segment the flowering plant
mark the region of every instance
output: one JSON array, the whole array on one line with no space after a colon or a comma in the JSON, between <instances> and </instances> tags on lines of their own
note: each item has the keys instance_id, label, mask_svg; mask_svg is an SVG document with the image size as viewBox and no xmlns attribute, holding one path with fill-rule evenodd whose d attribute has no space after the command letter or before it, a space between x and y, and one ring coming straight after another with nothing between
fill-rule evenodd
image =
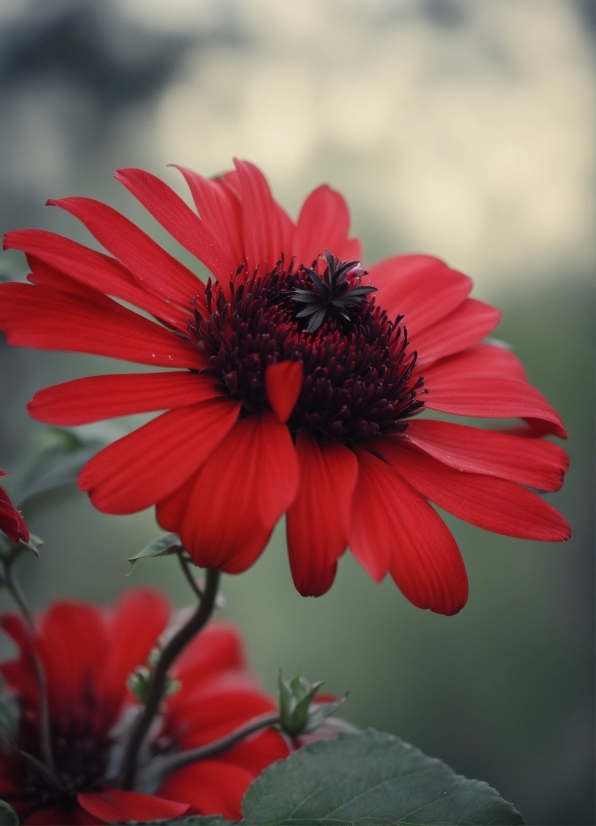
<instances>
[{"instance_id":1,"label":"flowering plant","mask_svg":"<svg viewBox=\"0 0 596 826\"><path fill-rule=\"evenodd\" d=\"M40 390L28 405L33 418L64 428L137 413L165 412L81 461L77 484L104 513L128 514L154 505L158 523L169 533L132 558L176 555L199 604L168 632L170 608L162 595L132 590L110 611L78 603L57 602L42 617L32 617L14 577L13 562L32 543L23 517L0 488L0 527L5 535L2 582L14 596L25 618L5 614L1 625L20 650L19 658L0 665L16 718L6 731L0 795L23 822L113 822L218 816L279 824L304 804L304 822L315 823L344 806L346 819L381 809L397 821L411 804L410 773L416 765L431 773L418 801L444 823L457 823L474 811L478 822L522 823L520 816L489 787L459 777L389 736L357 733L329 717L342 703L300 677L280 682L279 707L256 686L246 667L237 630L207 623L216 605L221 574L240 574L255 562L284 512L291 574L299 594L318 597L332 586L339 559L348 548L376 582L388 573L413 605L451 616L462 609L468 597L468 577L456 542L431 502L474 525L509 536L556 541L568 539L570 529L563 517L534 491L557 491L569 464L565 452L545 436L567 436L559 415L529 383L520 361L500 342L486 338L499 322L499 311L469 296L472 281L434 257L423 255L398 256L364 268L360 240L349 237L349 213L342 195L323 185L308 196L295 223L277 204L261 171L248 162L235 161L235 170L211 181L183 168L196 212L158 178L137 169L120 170L115 176L210 273L205 283L118 212L86 197L49 201L79 218L109 255L42 230L11 231L3 245L26 253L30 283L0 284L0 326L10 344L96 354L148 365L152 372L87 377ZM506 421L498 430L436 418L435 413ZM361 760L366 769L364 810L353 802L362 782ZM388 771L393 790L373 791ZM198 586L191 565L206 569L205 583ZM323 795L339 765L344 779ZM451 790L436 797L432 781Z\"/></svg>"}]
</instances>

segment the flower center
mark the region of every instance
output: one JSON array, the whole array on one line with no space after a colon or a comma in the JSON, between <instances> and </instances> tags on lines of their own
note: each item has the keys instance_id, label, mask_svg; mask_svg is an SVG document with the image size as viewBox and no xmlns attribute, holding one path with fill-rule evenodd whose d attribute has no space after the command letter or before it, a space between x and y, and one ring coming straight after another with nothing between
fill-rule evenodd
<instances>
[{"instance_id":1,"label":"flower center","mask_svg":"<svg viewBox=\"0 0 596 826\"><path fill-rule=\"evenodd\" d=\"M112 744L109 737L97 733L91 725L79 720L71 720L52 724L52 748L55 764L55 773L60 785L56 784L32 763L22 758L22 788L26 802L36 810L56 806L63 810L68 810L76 806L76 796L79 791L100 791L108 760L109 752ZM27 726L27 718L22 719L20 745L23 750L41 760L39 749L39 732L37 725Z\"/></svg>"},{"instance_id":2,"label":"flower center","mask_svg":"<svg viewBox=\"0 0 596 826\"><path fill-rule=\"evenodd\" d=\"M312 268L285 266L283 259L268 273L241 281L239 276L226 293L218 284L207 283L205 314L195 308L195 320L190 329L200 348L209 358L209 369L221 379L221 389L233 399L241 402L245 414L270 408L265 387L265 370L270 365L283 360L302 361L304 377L301 392L288 424L292 432L306 426L320 438L330 437L349 443L383 433L401 432L407 428L407 419L422 409L423 378L411 378L417 359L417 352L408 352L407 332L400 315L392 321L384 310L375 304L373 287L359 286L363 271L358 262L343 263L326 252L326 267L320 274L318 261Z\"/></svg>"}]
</instances>

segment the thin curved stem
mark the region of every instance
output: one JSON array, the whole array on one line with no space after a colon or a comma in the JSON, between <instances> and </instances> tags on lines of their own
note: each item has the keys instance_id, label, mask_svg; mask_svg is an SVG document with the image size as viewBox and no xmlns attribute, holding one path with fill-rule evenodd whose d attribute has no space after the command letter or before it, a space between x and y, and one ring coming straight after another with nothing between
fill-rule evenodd
<instances>
[{"instance_id":1,"label":"thin curved stem","mask_svg":"<svg viewBox=\"0 0 596 826\"><path fill-rule=\"evenodd\" d=\"M203 597L203 593L198 586L192 573L189 566L189 562L185 556L183 550L178 553L178 558L184 575L193 591L200 601Z\"/></svg>"},{"instance_id":2,"label":"thin curved stem","mask_svg":"<svg viewBox=\"0 0 596 826\"><path fill-rule=\"evenodd\" d=\"M40 693L40 750L47 767L52 775L55 767L52 749L47 682L43 665L33 643L36 631L31 611L19 584L12 571L12 559L5 566L4 574L6 587L18 606L25 620L31 640L31 653Z\"/></svg>"},{"instance_id":3,"label":"thin curved stem","mask_svg":"<svg viewBox=\"0 0 596 826\"><path fill-rule=\"evenodd\" d=\"M228 750L245 738L259 731L270 727L280 722L279 712L270 712L249 721L232 732L208 744L185 751L154 759L139 775L138 780L144 784L166 776L173 771L195 762L216 756Z\"/></svg>"},{"instance_id":4,"label":"thin curved stem","mask_svg":"<svg viewBox=\"0 0 596 826\"><path fill-rule=\"evenodd\" d=\"M121 788L129 790L132 786L135 778L139 750L161 703L168 672L172 664L186 646L200 631L207 623L214 609L219 584L220 572L208 570L206 574L206 583L202 599L195 612L190 619L177 633L173 635L163 650L153 672L147 701L141 713L134 724L123 758L121 773Z\"/></svg>"}]
</instances>

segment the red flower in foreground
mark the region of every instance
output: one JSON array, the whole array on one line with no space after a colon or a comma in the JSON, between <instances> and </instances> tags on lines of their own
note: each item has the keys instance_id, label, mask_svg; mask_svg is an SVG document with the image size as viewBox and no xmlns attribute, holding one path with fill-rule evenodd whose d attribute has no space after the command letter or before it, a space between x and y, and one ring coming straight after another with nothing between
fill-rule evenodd
<instances>
[{"instance_id":1,"label":"red flower in foreground","mask_svg":"<svg viewBox=\"0 0 596 826\"><path fill-rule=\"evenodd\" d=\"M220 814L234 819L241 817L240 801L250 782L270 763L289 754L283 737L270 728L217 756L174 771L151 795L111 789L112 760L118 751L115 727L134 700L126 688L128 674L145 660L169 621L170 608L166 600L156 592L138 589L127 592L111 613L83 603L63 602L55 604L39 622L39 635L33 644L22 621L15 615L5 614L0 624L20 648L20 659L0 663L0 672L18 699L20 710L18 747L40 760L39 695L30 649L34 644L45 669L48 687L52 746L56 771L63 788L57 788L33 765L13 752L0 753L0 797L13 806L24 824L124 822L135 820L169 819L185 813ZM171 673L181 682L180 689L166 700L160 729L152 740L153 751L161 755L213 742L261 714L275 710L275 704L258 689L252 676L246 671L241 639L231 626L214 623L187 647Z\"/></svg>"},{"instance_id":2,"label":"red flower in foreground","mask_svg":"<svg viewBox=\"0 0 596 826\"><path fill-rule=\"evenodd\" d=\"M529 488L557 491L568 465L566 454L542 435L566 436L560 417L528 380L520 361L506 349L483 341L499 322L499 311L469 296L471 279L426 255L399 256L377 263L364 276L359 240L348 238L349 214L342 196L324 185L310 193L295 224L273 199L263 174L248 162L236 162L236 171L212 181L183 169L199 214L191 209L167 185L147 172L121 169L116 176L175 239L207 266L215 280L206 284L119 213L99 202L78 197L49 202L75 215L110 253L110 257L48 232L28 230L7 233L4 246L26 252L33 284L0 285L0 326L12 344L93 353L171 370L144 374L95 376L38 392L28 407L35 419L60 425L77 425L111 417L165 409L157 418L103 450L84 467L78 481L100 511L123 514L156 505L158 522L178 534L197 565L236 574L249 568L261 553L277 520L286 511L290 564L296 588L304 595L323 595L333 583L337 561L347 546L377 582L389 572L406 597L420 607L451 615L465 605L469 585L457 544L429 500L466 521L498 533L531 539L561 541L570 536L566 520ZM462 416L526 420L527 425L517 432L498 432L423 417L425 409ZM154 317L155 322L122 305L121 300Z\"/></svg>"},{"instance_id":3,"label":"red flower in foreground","mask_svg":"<svg viewBox=\"0 0 596 826\"><path fill-rule=\"evenodd\" d=\"M29 542L29 532L21 514L14 506L5 490L0 486L0 530L12 541L16 543L21 540L25 542ZM6 472L0 471L0 477L6 476Z\"/></svg>"}]
</instances>

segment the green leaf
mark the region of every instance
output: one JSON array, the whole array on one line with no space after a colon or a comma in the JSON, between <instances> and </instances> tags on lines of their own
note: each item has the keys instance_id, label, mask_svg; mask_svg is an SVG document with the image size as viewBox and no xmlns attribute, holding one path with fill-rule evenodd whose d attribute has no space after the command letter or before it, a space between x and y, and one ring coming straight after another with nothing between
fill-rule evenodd
<instances>
[{"instance_id":1,"label":"green leaf","mask_svg":"<svg viewBox=\"0 0 596 826\"><path fill-rule=\"evenodd\" d=\"M19 822L19 819L15 811L11 805L4 801L0 800L0 823L4 826L18 826Z\"/></svg>"},{"instance_id":2,"label":"green leaf","mask_svg":"<svg viewBox=\"0 0 596 826\"><path fill-rule=\"evenodd\" d=\"M173 820L155 820L149 822L154 826L170 826L170 824L184 824L187 826L233 826L240 822L234 821L229 821L218 815L202 817L203 816L192 816L177 818ZM140 821L128 821L128 825L140 823Z\"/></svg>"},{"instance_id":3,"label":"green leaf","mask_svg":"<svg viewBox=\"0 0 596 826\"><path fill-rule=\"evenodd\" d=\"M140 559L163 556L177 553L183 549L178 535L174 533L168 533L156 539L133 557L128 558L128 561L134 566Z\"/></svg>"},{"instance_id":4,"label":"green leaf","mask_svg":"<svg viewBox=\"0 0 596 826\"><path fill-rule=\"evenodd\" d=\"M58 428L48 428L45 433L44 442L39 452L33 459L25 479L18 492L15 504L21 509L42 494L64 486L74 484L83 465L99 451L124 433L112 423L101 423L80 429Z\"/></svg>"},{"instance_id":5,"label":"green leaf","mask_svg":"<svg viewBox=\"0 0 596 826\"><path fill-rule=\"evenodd\" d=\"M390 735L369 731L358 734L340 735L337 740L316 742L292 754L289 759L273 764L250 786L242 803L246 826L361 826L429 826L457 824L461 826L512 826L525 823L520 814L486 783L457 776L444 762L426 756L413 747Z\"/></svg>"}]
</instances>

